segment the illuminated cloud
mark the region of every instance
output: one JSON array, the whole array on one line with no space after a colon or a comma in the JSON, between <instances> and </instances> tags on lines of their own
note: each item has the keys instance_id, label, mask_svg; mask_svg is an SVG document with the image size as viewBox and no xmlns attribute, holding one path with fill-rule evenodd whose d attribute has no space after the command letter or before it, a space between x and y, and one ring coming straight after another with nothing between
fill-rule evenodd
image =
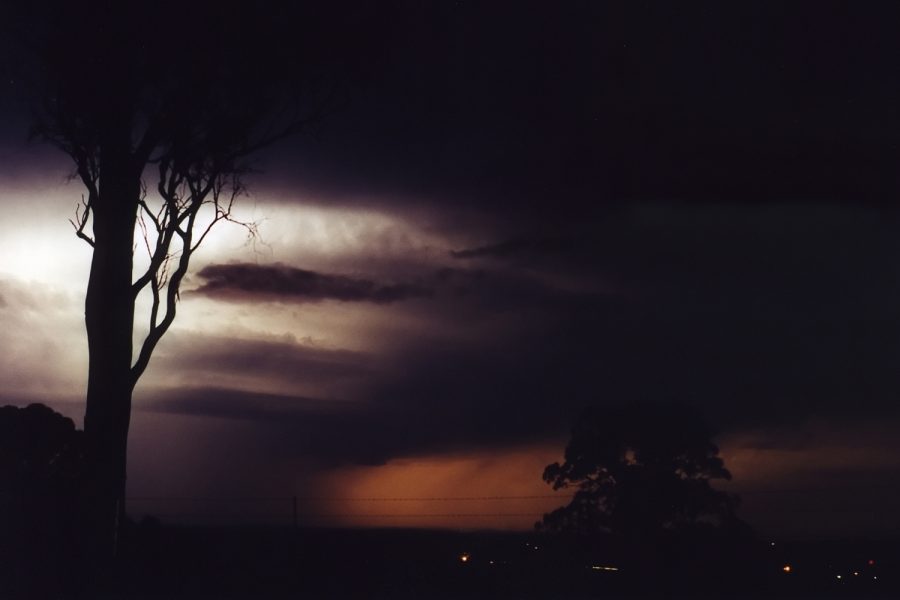
<instances>
[{"instance_id":1,"label":"illuminated cloud","mask_svg":"<svg viewBox=\"0 0 900 600\"><path fill-rule=\"evenodd\" d=\"M3 349L3 360L0 364L0 398L22 405L30 401L51 403L58 407L60 402L71 402L82 398L87 366L87 346L83 338L83 309L79 298L65 290L43 282L28 282L0 276L0 322L4 323L0 331L0 345Z\"/></svg>"},{"instance_id":2,"label":"illuminated cloud","mask_svg":"<svg viewBox=\"0 0 900 600\"><path fill-rule=\"evenodd\" d=\"M152 361L148 375L150 383L157 387L179 387L204 385L252 390L265 393L290 395L305 394L332 397L359 396L359 389L367 384L377 366L373 356L361 352L323 347L309 341L298 341L293 336L263 337L252 332L243 332L232 335L215 334L198 331L175 331L166 341Z\"/></svg>"}]
</instances>

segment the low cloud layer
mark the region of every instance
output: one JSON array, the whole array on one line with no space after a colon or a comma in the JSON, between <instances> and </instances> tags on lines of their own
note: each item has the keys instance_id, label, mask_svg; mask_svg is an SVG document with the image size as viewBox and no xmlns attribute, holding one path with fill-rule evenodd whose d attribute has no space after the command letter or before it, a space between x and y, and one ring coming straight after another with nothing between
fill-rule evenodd
<instances>
[{"instance_id":1,"label":"low cloud layer","mask_svg":"<svg viewBox=\"0 0 900 600\"><path fill-rule=\"evenodd\" d=\"M172 333L161 347L151 363L150 377L159 385L193 385L218 382L257 390L278 389L298 393L298 389L316 389L319 395L335 396L334 389L363 384L371 375L375 366L373 357L361 352L323 347L287 336L276 338L252 338L230 335L180 331Z\"/></svg>"},{"instance_id":2,"label":"low cloud layer","mask_svg":"<svg viewBox=\"0 0 900 600\"><path fill-rule=\"evenodd\" d=\"M310 415L328 411L333 402L324 399L299 396L288 396L223 388L196 388L158 390L149 392L150 400L142 404L142 411L234 419L248 421L281 422L301 419Z\"/></svg>"},{"instance_id":3,"label":"low cloud layer","mask_svg":"<svg viewBox=\"0 0 900 600\"><path fill-rule=\"evenodd\" d=\"M549 236L517 236L454 252L456 267L437 267L412 278L416 286L388 286L369 280L317 273L283 265L214 265L201 271L206 295L234 293L251 307L255 298L276 298L302 306L311 296L377 304L387 317L416 314L419 325L413 332L376 331L396 343L369 365L359 355L325 352L279 343L220 342L196 355L182 354L185 367L227 371L245 364L270 380L290 371L323 381L356 378L364 409L350 411L347 427L366 441L353 461L374 461L470 446L510 443L563 435L569 421L582 405L672 401L696 405L726 432L801 422L816 416L854 421L896 415L900 329L894 316L900 299L892 257L899 253L898 216L873 210L807 206L753 207L734 205L684 207L676 211L664 205L641 205L590 227L580 223ZM374 300L380 293L398 298L410 287L425 301L409 304Z\"/></svg>"},{"instance_id":4,"label":"low cloud layer","mask_svg":"<svg viewBox=\"0 0 900 600\"><path fill-rule=\"evenodd\" d=\"M413 284L381 284L371 280L316 272L280 264L258 265L247 263L209 265L196 274L205 281L194 293L226 299L265 300L283 300L295 302L318 302L326 300L334 300L342 302L370 302L378 304L387 304L408 299L430 295L429 289Z\"/></svg>"},{"instance_id":5,"label":"low cloud layer","mask_svg":"<svg viewBox=\"0 0 900 600\"><path fill-rule=\"evenodd\" d=\"M489 258L516 260L523 260L538 256L562 254L568 254L577 247L574 239L562 237L538 237L520 236L514 238L481 246L451 251L451 256L458 259Z\"/></svg>"},{"instance_id":6,"label":"low cloud layer","mask_svg":"<svg viewBox=\"0 0 900 600\"><path fill-rule=\"evenodd\" d=\"M529 309L581 309L594 306L611 296L610 290L594 291L605 286L590 281L561 286L538 274L519 272L502 268L465 268L443 267L423 273L414 283L385 284L366 279L321 273L281 264L261 265L242 263L238 264L213 264L202 269L197 275L206 282L191 292L215 299L245 302L279 302L293 304L315 303L330 300L349 303L364 302L385 305L413 299L430 299L436 304L450 302L455 304L459 310L474 306L481 310L511 311Z\"/></svg>"}]
</instances>

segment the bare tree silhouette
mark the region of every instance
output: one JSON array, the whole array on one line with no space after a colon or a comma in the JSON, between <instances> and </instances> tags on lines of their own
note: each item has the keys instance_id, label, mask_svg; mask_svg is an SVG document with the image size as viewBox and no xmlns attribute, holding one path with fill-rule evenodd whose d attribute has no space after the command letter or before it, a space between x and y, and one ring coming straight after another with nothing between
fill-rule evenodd
<instances>
[{"instance_id":1,"label":"bare tree silhouette","mask_svg":"<svg viewBox=\"0 0 900 600\"><path fill-rule=\"evenodd\" d=\"M117 523L124 513L127 443L133 390L158 344L175 319L180 289L195 252L216 223L233 220L232 204L244 191L244 176L252 169L248 159L257 151L285 137L310 129L335 102L335 78L311 66L317 59L305 34L311 26L273 9L249 12L229 11L211 3L162 2L140 7L125 3L48 3L20 12L20 31L32 67L27 74L39 99L34 102L34 135L55 145L73 159L74 176L86 190L72 222L77 235L94 249L84 308L90 358L84 427L86 445L85 504L92 541L88 552L101 558L114 555ZM147 334L134 349L135 304L140 294L149 294L151 308L146 318ZM141 234L149 260L145 272L133 274L136 232Z\"/></svg>"}]
</instances>

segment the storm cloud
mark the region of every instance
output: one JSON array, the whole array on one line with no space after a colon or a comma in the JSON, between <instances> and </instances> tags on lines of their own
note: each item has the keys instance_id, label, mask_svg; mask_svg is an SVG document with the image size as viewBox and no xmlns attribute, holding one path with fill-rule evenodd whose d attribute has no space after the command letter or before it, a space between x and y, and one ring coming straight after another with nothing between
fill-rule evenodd
<instances>
[{"instance_id":1,"label":"storm cloud","mask_svg":"<svg viewBox=\"0 0 900 600\"><path fill-rule=\"evenodd\" d=\"M576 246L575 240L561 237L554 238L550 237L538 237L520 236L511 239L476 247L451 251L451 257L459 259L486 258L508 259L517 261L530 259L539 256L567 254Z\"/></svg>"},{"instance_id":2,"label":"storm cloud","mask_svg":"<svg viewBox=\"0 0 900 600\"><path fill-rule=\"evenodd\" d=\"M537 443L561 447L572 420L585 405L680 403L696 407L721 431L742 471L811 486L859 472L869 482L898 476L896 461L878 460L870 439L884 440L900 426L900 267L900 214L896 209L899 136L896 10L865 10L852 19L844 6L676 5L653 7L587 3L550 10L545 3L405 3L377 8L379 55L364 75L348 72L346 100L317 136L287 140L259 157L266 170L238 218L260 223L261 238L250 245L217 229L203 244L205 266L188 276L174 328L161 343L135 394L135 425L147 434L133 446L149 469L161 437L185 456L198 451L192 432L206 429L210 488L234 474L215 471L219 451L247 454L243 474L282 460L278 477L290 482L297 460L327 465L375 465L454 453L486 453ZM0 283L3 397L55 397L84 388L83 291L90 261L64 220L81 193L45 155L22 154L0 130L0 154L8 158L0 214L0 250L8 259ZM22 131L20 115L0 113L0 129ZM158 473L178 471L179 458L172 449ZM780 461L793 465L789 476L772 475ZM182 469L187 488L201 469ZM12 95L22 84L4 77L2 84ZM28 286L34 272L48 287ZM843 450L865 445L859 456Z\"/></svg>"},{"instance_id":3,"label":"storm cloud","mask_svg":"<svg viewBox=\"0 0 900 600\"><path fill-rule=\"evenodd\" d=\"M770 207L729 204L682 207L677 212L662 204L639 205L590 225L578 224L552 237L510 238L455 252L458 265L423 273L417 280L428 295L415 309L425 326L416 336L399 338L393 350L374 363L360 354L318 350L289 343L214 343L193 358L185 354L186 365L222 368L244 364L271 379L294 372L324 379L356 378L362 402L343 416L373 427L355 435L366 440L364 454L351 460L379 460L451 449L562 436L570 419L585 405L672 401L696 405L727 433L799 422L824 416L854 421L895 414L900 381L894 366L900 358L900 326L894 316L900 297L893 257L900 253L900 216L871 208L794 205ZM272 273L273 268L236 265L249 281ZM435 327L439 323L467 334L447 337ZM276 273L307 272L278 265ZM387 315L396 308L383 302Z\"/></svg>"},{"instance_id":4,"label":"storm cloud","mask_svg":"<svg viewBox=\"0 0 900 600\"><path fill-rule=\"evenodd\" d=\"M381 284L371 280L316 272L280 264L262 265L240 263L208 265L196 274L205 281L194 293L226 299L259 300L266 301L281 300L293 302L318 302L329 300L344 302L371 302L379 304L386 304L430 295L430 289L414 284Z\"/></svg>"},{"instance_id":5,"label":"storm cloud","mask_svg":"<svg viewBox=\"0 0 900 600\"><path fill-rule=\"evenodd\" d=\"M154 367L159 371L186 370L196 375L208 373L213 376L221 376L231 373L239 372L248 376L271 379L281 377L315 383L324 383L362 378L373 370L373 357L364 353L343 349L325 348L287 336L251 339L239 336L215 335L192 332L188 335L174 331L154 360Z\"/></svg>"}]
</instances>

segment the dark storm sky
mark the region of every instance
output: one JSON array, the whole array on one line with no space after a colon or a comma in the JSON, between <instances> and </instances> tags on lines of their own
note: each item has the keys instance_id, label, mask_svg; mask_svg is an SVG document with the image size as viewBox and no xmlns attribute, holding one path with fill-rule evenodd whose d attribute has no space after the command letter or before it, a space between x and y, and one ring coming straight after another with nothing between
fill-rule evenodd
<instances>
[{"instance_id":1,"label":"dark storm sky","mask_svg":"<svg viewBox=\"0 0 900 600\"><path fill-rule=\"evenodd\" d=\"M622 7L603 3L525 4L446 3L390 16L394 34L374 75L315 143L301 140L275 158L290 166L272 180L303 189L324 189L344 203L371 196L400 209L442 212L438 226L465 227L471 212L487 225L474 246L454 249L453 268L402 292L441 299L457 284L476 302L500 310L535 311L546 325L528 344L522 341L466 370L498 372L505 360L520 373L510 397L540 418L548 395L565 404L659 396L703 403L730 425L788 420L833 412L867 416L894 411L897 380L897 213L900 85L893 11L838 3L662 6ZM438 370L459 360L434 357ZM525 380L540 370L544 387ZM215 282L224 288L229 275L223 271ZM234 286L249 274L234 270Z\"/></svg>"},{"instance_id":2,"label":"dark storm sky","mask_svg":"<svg viewBox=\"0 0 900 600\"><path fill-rule=\"evenodd\" d=\"M194 416L252 424L236 473L277 456L303 456L308 470L561 442L580 406L638 401L684 402L700 406L722 433L722 444L752 493L800 485L846 499L858 488L879 489L885 501L864 509L882 518L899 490L883 486L900 475L893 432L900 430L899 214L896 210L900 91L896 8L872 3L711 3L673 4L413 2L363 8L322 10L316 40L342 69L341 103L311 136L303 136L264 151L250 191L277 216L298 212L297 223L322 213L322 231L285 224L267 242L274 250L261 256L207 255L197 267L184 303L249 316L230 331L211 317L184 322L161 347L137 405L139 414ZM53 154L19 145L24 115L14 100L23 83L9 76L3 138L5 211L12 216L22 190L65 174ZM10 266L0 288L0 308L13 320L21 303L54 302ZM301 241L360 227L347 249ZM28 388L9 366L2 377L10 396ZM277 325L295 318L313 330Z\"/></svg>"}]
</instances>

